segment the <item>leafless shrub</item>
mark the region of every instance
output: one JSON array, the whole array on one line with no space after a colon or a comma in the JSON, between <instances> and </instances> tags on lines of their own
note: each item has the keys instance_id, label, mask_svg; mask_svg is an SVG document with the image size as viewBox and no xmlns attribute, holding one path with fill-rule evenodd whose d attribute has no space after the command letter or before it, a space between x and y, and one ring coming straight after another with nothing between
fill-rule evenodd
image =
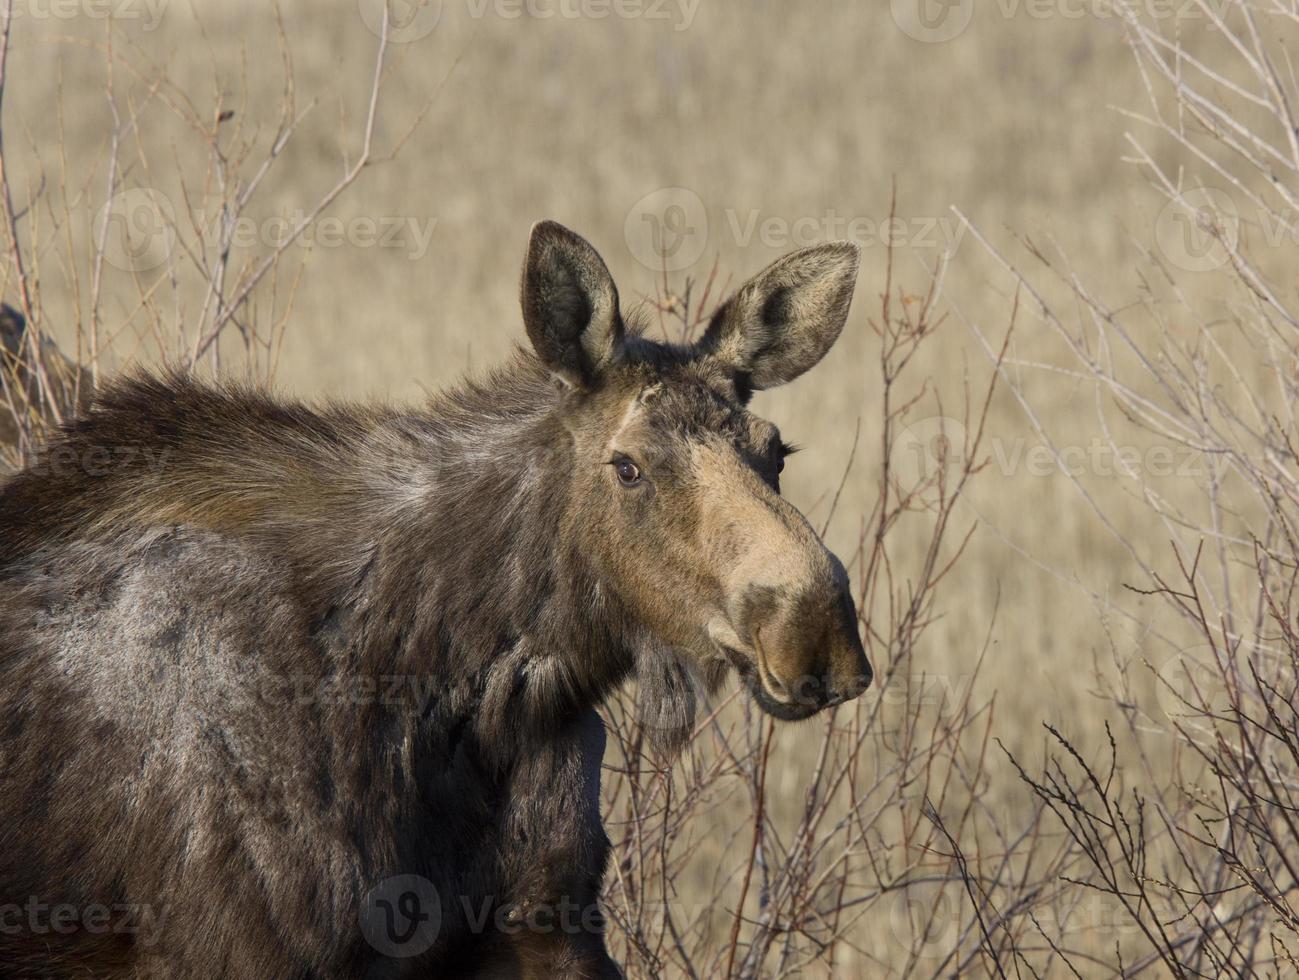
<instances>
[{"instance_id":1,"label":"leafless shrub","mask_svg":"<svg viewBox=\"0 0 1299 980\"><path fill-rule=\"evenodd\" d=\"M107 79L102 158L77 164L99 175L83 186L69 186L68 166L26 184L24 198L16 203L5 151L11 149L0 128L0 294L11 304L6 323L23 327L9 330L0 349L0 471L19 467L47 430L87 400L102 374L145 353L182 370L221 369L223 352L238 355L229 366L259 379L272 375L303 270L303 258L291 250L370 165L392 157L411 135L409 129L380 155L375 146L375 127L390 70L386 6L363 116L336 182L315 199L301 202L276 236L250 243L239 238L265 198L274 194L281 159L314 105L299 106L283 23L276 19L282 66L277 125L270 135L245 119L252 94L244 84L242 104L203 99L181 88L108 19L98 45ZM75 302L76 323L47 323L37 255L63 273L55 287ZM169 160L152 159L137 136L142 126L174 126L177 143ZM0 105L2 109L13 16L13 0L6 0L0 10ZM130 301L109 302L125 278ZM61 353L51 338L57 334L65 346ZM187 167L182 161L201 160L199 168ZM213 93L223 89L214 71ZM413 129L428 106L409 121Z\"/></svg>"},{"instance_id":2,"label":"leafless shrub","mask_svg":"<svg viewBox=\"0 0 1299 980\"><path fill-rule=\"evenodd\" d=\"M1022 778L1052 817L1042 832L1066 835L1054 890L1089 894L1107 910L1106 925L1081 938L1058 919L1044 923L1028 910L1023 941L984 949L994 970L1053 964L1079 975L1293 976L1299 944L1299 847L1295 815L1299 754L1295 609L1299 466L1295 438L1299 320L1293 287L1299 146L1294 109L1299 91L1289 53L1299 35L1299 15L1286 3L1197 2L1188 17L1160 20L1133 5L1117 4L1146 87L1145 137L1129 136L1134 158L1163 200L1137 302L1109 303L1088 287L1060 250L1025 241L1030 267L1007 258L978 230L974 233L1006 270L1060 343L1059 361L1004 358L1003 379L1043 443L1061 452L1033 381L1045 371L1093 394L1094 428L1121 466L1107 486L1069 473L1081 506L1144 579L1130 584L1131 603L1088 590L1105 622L1128 623L1133 642L1115 641L1114 663L1096 675L1111 718L1100 746L1064 724L1048 728L1054 748L1042 770L1016 759ZM1122 446L1164 446L1196 463L1174 473L1157 473ZM1162 533L1134 534L1140 524Z\"/></svg>"}]
</instances>

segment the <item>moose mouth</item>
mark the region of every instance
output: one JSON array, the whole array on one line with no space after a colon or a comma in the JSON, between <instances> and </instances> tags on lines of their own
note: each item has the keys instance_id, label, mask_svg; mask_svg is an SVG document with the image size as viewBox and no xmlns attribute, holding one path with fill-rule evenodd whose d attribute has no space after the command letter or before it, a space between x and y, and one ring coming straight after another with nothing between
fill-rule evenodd
<instances>
[{"instance_id":1,"label":"moose mouth","mask_svg":"<svg viewBox=\"0 0 1299 980\"><path fill-rule=\"evenodd\" d=\"M824 706L812 701L796 699L788 701L779 700L769 692L760 674L757 658L740 652L730 645L718 643L718 645L747 688L751 697L762 711L775 719L783 721L797 721L806 719L817 713Z\"/></svg>"}]
</instances>

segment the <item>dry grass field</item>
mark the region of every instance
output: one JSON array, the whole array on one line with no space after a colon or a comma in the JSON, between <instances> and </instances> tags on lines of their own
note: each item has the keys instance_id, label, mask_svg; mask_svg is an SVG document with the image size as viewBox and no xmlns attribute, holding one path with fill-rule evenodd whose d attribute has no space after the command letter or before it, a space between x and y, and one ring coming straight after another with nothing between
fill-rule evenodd
<instances>
[{"instance_id":1,"label":"dry grass field","mask_svg":"<svg viewBox=\"0 0 1299 980\"><path fill-rule=\"evenodd\" d=\"M1279 160L1241 167L1250 140L1224 124L1217 136L1179 111L1134 55L1122 18L1102 2L886 2L442 0L425 7L388 47L369 163L250 293L248 304L199 359L201 369L268 374L279 388L312 398L410 400L502 359L521 338L517 276L530 224L551 217L585 234L602 252L623 292L671 332L679 322L654 304L710 279L739 281L798 244L850 236L864 247L854 311L839 346L812 374L755 402L802 451L789 462L783 490L847 557L874 531L887 435L894 479L921 481L934 470L943 416L972 436L1002 338L1015 322L970 485L947 512L924 494L890 530L890 582L866 602L868 615L889 621L888 595L906 595L941 513L950 517L941 561L973 530L894 674L837 721L869 730L851 764L887 790L876 820L841 860L851 912L831 953L799 938L796 953L745 959L766 905L767 851L743 886L753 830L752 767L743 761L691 805L691 825L663 835L679 850L670 900L685 909L709 904L688 948L727 950L737 901L746 908L738 956L694 959L696 975L916 976L1071 974L1023 914L997 962L997 924L1034 907L1045 924L1047 892L1071 877L1090 880L1085 858L1049 863L1070 839L1010 760L1033 776L1063 751L1042 725L1058 729L1089 763L1108 759L1110 724L1129 789L1176 770L1189 753L1174 735L1131 720L1175 714L1149 668L1210 641L1156 589L1151 570L1183 593L1175 550L1214 558L1208 633L1280 644L1250 559L1253 537L1286 553L1280 505L1212 473L1227 457L1176 427L1141 424L1142 398L1188 404L1143 364L1179 373L1177 344L1209 360L1186 390L1255 392L1255 414L1289 435L1294 333L1233 328L1266 303L1239 264L1182 247L1205 229L1176 221L1150 164L1224 190L1242 216L1240 243L1278 308L1296 308L1288 196L1299 155L1278 136ZM310 214L361 153L373 86L380 0L289 0L281 4L156 0L18 1L4 89L4 154L29 281L45 328L65 352L104 373L192 354L213 318L210 269L226 245L231 280L275 251L284 229ZM1268 91L1211 21L1227 4L1148 2L1131 14L1214 65L1207 90L1240 102L1239 125L1267 133ZM1068 929L1079 973L1112 976L1150 952L1143 921L1194 930L1212 901L1129 912L1090 895ZM776 856L797 837L825 732L820 722L775 731L763 788ZM893 311L917 313L941 263L941 291L897 397L920 399L885 433L878 329L891 256ZM1281 870L1266 927L1282 935L1253 966L1207 953L1180 975L1291 975L1293 877ZM991 917L970 914L971 887L925 814L929 798L987 881L1049 881L1031 899L989 886ZM1295 19L1261 1L1262 32L1287 93ZM685 953L622 952L634 976L688 975ZM222 244L221 208L272 154L275 161ZM946 761L894 786L890 763L919 744ZM721 713L736 744L763 737L765 723L730 702ZM920 39L913 7L968 24L949 40ZM706 731L676 777L688 788L715 745ZM1255 219L1254 194L1278 193L1284 224ZM862 787L830 793L827 839ZM182 230L118 226L141 217L140 200ZM1149 125L1152 91L1185 131ZM898 653L887 626L872 650L878 672ZM1230 906L1244 877L1228 869L1214 894ZM611 837L629 804L610 780ZM105 228L147 248L138 255L99 239ZM1151 822L1151 854L1168 847L1169 827ZM1177 860L1148 868L1150 882L1175 878ZM16 303L17 275L7 255L4 298ZM1205 134L1216 142L1197 157L1188 147ZM1177 972L1156 958L1142 976ZM135 204L112 213L110 189ZM969 715L940 739L957 706ZM285 110L297 128L279 146Z\"/></svg>"}]
</instances>

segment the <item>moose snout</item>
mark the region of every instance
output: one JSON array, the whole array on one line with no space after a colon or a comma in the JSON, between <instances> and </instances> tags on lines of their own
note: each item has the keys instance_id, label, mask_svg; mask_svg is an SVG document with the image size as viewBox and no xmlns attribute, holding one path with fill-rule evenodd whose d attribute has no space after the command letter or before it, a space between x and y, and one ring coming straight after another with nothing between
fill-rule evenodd
<instances>
[{"instance_id":1,"label":"moose snout","mask_svg":"<svg viewBox=\"0 0 1299 980\"><path fill-rule=\"evenodd\" d=\"M858 697L870 684L873 676L857 628L855 608L845 582L828 589L823 586L784 596L780 590L756 589L745 604L743 627L754 653L757 685L753 685L761 706L779 717L799 718Z\"/></svg>"}]
</instances>

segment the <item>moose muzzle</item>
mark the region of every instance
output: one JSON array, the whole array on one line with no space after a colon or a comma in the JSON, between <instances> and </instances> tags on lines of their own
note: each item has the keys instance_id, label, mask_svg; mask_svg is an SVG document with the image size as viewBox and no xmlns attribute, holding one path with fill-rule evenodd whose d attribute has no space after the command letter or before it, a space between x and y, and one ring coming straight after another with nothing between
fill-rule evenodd
<instances>
[{"instance_id":1,"label":"moose muzzle","mask_svg":"<svg viewBox=\"0 0 1299 980\"><path fill-rule=\"evenodd\" d=\"M837 560L825 552L831 574L802 586L750 585L743 595L738 612L736 632L745 648L750 663L739 665L757 702L768 713L782 719L798 719L857 697L870 685L873 676L858 633L855 609L848 587L847 578Z\"/></svg>"}]
</instances>

